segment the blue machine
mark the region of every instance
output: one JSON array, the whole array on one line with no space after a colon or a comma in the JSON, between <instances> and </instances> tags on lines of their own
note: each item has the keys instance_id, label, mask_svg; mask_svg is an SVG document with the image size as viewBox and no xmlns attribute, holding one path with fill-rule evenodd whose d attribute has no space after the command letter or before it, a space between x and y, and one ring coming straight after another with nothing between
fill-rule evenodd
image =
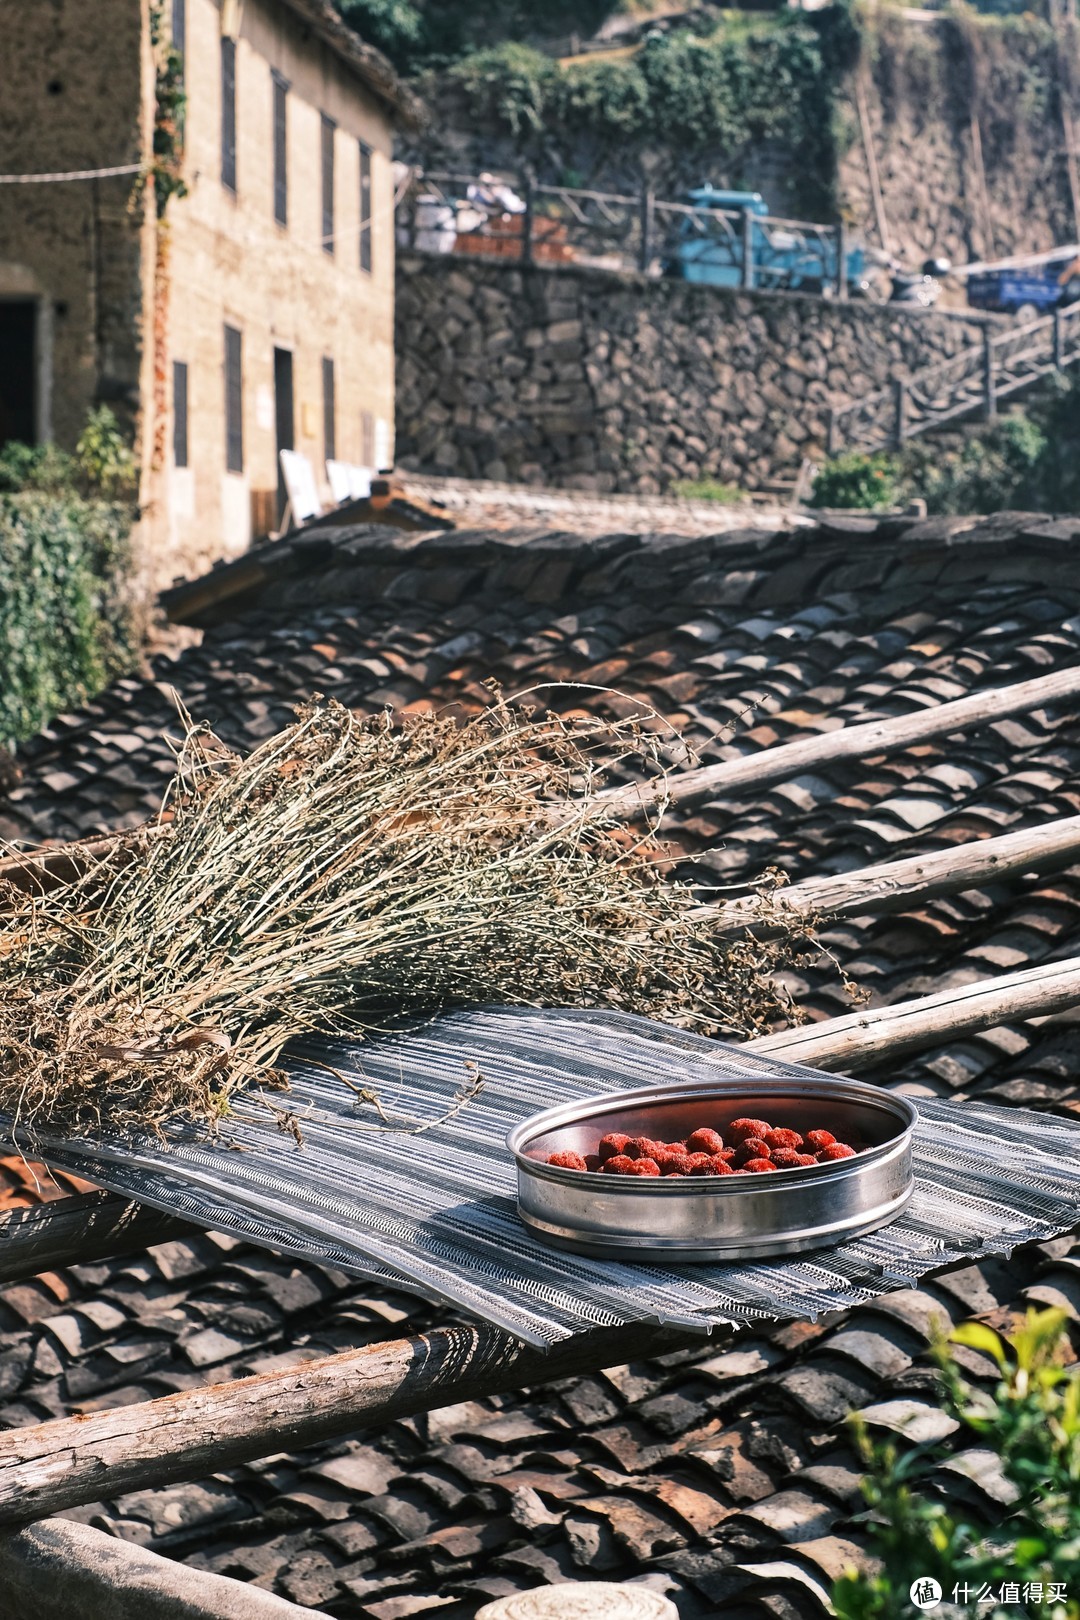
<instances>
[{"instance_id":1,"label":"blue machine","mask_svg":"<svg viewBox=\"0 0 1080 1620\"><path fill-rule=\"evenodd\" d=\"M1080 263L1072 249L1065 254L1025 268L989 268L967 277L967 297L970 308L1013 314L1025 309L1039 315L1048 314L1060 306L1080 300Z\"/></svg>"},{"instance_id":2,"label":"blue machine","mask_svg":"<svg viewBox=\"0 0 1080 1620\"><path fill-rule=\"evenodd\" d=\"M833 228L791 223L769 224L769 208L759 193L724 191L706 185L686 193L686 200L694 211L683 216L664 261L664 272L692 283L729 287L751 286L758 289L818 292L837 283L838 235ZM847 252L847 282L853 291L861 285L865 266L864 251L859 246ZM745 280L743 263L747 233L750 240L750 277ZM717 217L711 209L737 218Z\"/></svg>"}]
</instances>

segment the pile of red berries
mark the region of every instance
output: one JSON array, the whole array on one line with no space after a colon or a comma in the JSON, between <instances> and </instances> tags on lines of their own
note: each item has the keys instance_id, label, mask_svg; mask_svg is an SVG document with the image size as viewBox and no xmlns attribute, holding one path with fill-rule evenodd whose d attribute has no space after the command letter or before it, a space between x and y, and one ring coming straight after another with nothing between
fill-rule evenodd
<instances>
[{"instance_id":1,"label":"pile of red berries","mask_svg":"<svg viewBox=\"0 0 1080 1620\"><path fill-rule=\"evenodd\" d=\"M546 1163L567 1169L649 1177L708 1176L771 1172L853 1157L857 1150L825 1130L810 1130L805 1137L792 1129L774 1127L760 1119L740 1118L729 1123L723 1135L710 1128L695 1129L684 1141L664 1142L612 1132L601 1138L596 1154L582 1155L570 1150L549 1154Z\"/></svg>"}]
</instances>

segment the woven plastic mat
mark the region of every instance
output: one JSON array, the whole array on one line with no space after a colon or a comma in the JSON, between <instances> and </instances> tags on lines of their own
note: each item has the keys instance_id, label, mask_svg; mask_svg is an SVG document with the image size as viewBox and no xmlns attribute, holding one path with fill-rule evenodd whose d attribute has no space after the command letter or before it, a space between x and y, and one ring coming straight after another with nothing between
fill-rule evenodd
<instances>
[{"instance_id":1,"label":"woven plastic mat","mask_svg":"<svg viewBox=\"0 0 1080 1620\"><path fill-rule=\"evenodd\" d=\"M816 1072L628 1015L601 1012L494 1009L456 1013L357 1043L320 1042L290 1055L291 1094L271 1096L276 1109L288 1108L303 1141L256 1096L241 1096L217 1141L186 1127L159 1139L35 1139L32 1150L51 1164L207 1227L437 1299L541 1346L592 1328L644 1320L700 1329L772 1318L808 1317L857 1304L961 1257L999 1252L1065 1231L1080 1221L1080 1124L1025 1111L962 1102L920 1101L915 1141L916 1191L909 1206L895 1222L863 1238L805 1256L734 1264L638 1265L580 1257L548 1247L530 1235L516 1214L516 1168L503 1143L509 1128L542 1108L607 1092L661 1083L804 1076ZM379 1115L351 1087L374 1090L388 1115L440 1122L475 1069L485 1088L449 1118L418 1135L373 1129Z\"/></svg>"}]
</instances>

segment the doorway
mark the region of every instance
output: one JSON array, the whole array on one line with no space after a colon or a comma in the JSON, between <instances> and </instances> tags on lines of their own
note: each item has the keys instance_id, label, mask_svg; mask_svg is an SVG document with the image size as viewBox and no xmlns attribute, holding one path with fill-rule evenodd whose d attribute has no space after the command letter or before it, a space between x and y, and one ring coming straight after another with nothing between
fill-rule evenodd
<instances>
[{"instance_id":1,"label":"doorway","mask_svg":"<svg viewBox=\"0 0 1080 1620\"><path fill-rule=\"evenodd\" d=\"M277 460L277 520L280 525L288 499L281 465L280 451L295 449L295 424L293 378L293 356L291 351L275 347L273 352L274 366L275 421Z\"/></svg>"},{"instance_id":2,"label":"doorway","mask_svg":"<svg viewBox=\"0 0 1080 1620\"><path fill-rule=\"evenodd\" d=\"M37 442L36 303L33 299L0 300L0 447L13 440L32 444Z\"/></svg>"}]
</instances>

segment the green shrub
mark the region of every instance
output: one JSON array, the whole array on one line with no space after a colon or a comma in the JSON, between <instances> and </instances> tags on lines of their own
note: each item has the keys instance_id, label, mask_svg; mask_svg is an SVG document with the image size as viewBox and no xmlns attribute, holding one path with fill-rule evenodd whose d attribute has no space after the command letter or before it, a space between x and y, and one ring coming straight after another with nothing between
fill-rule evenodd
<instances>
[{"instance_id":1,"label":"green shrub","mask_svg":"<svg viewBox=\"0 0 1080 1620\"><path fill-rule=\"evenodd\" d=\"M132 641L124 597L132 509L124 505L84 499L72 493L58 494L34 490L22 494L0 493L0 744L8 745L32 734L57 713L94 695L112 676L130 665Z\"/></svg>"},{"instance_id":2,"label":"green shrub","mask_svg":"<svg viewBox=\"0 0 1080 1620\"><path fill-rule=\"evenodd\" d=\"M1043 466L1048 439L1038 424L1022 413L1001 419L966 440L960 450L943 454L939 445L917 440L905 454L903 465L904 485L926 499L928 512L947 514L989 513L1011 508L1026 510L1037 509L1043 497Z\"/></svg>"},{"instance_id":3,"label":"green shrub","mask_svg":"<svg viewBox=\"0 0 1080 1620\"><path fill-rule=\"evenodd\" d=\"M853 508L863 510L892 507L898 503L900 471L896 458L884 453L869 455L858 452L851 452L827 461L818 471L813 487L810 504L817 508Z\"/></svg>"},{"instance_id":4,"label":"green shrub","mask_svg":"<svg viewBox=\"0 0 1080 1620\"><path fill-rule=\"evenodd\" d=\"M991 1452L1005 1487L998 1495L1009 1500L998 1522L984 1523L953 1517L943 1501L925 1493L945 1457L940 1445L907 1448L871 1442L864 1425L855 1422L856 1438L868 1471L863 1483L872 1554L881 1562L879 1573L849 1573L834 1585L833 1604L839 1620L917 1620L919 1612L908 1596L913 1582L928 1576L942 1587L946 1604L960 1600L946 1612L997 1620L1028 1613L1044 1620L1077 1620L1080 1615L1080 1370L1061 1365L1067 1351L1067 1312L1056 1309L1029 1313L1024 1327L1005 1338L976 1321L959 1327L948 1341L990 1358L1001 1375L993 1391L969 1387L944 1339L935 1345L947 1410L982 1448ZM978 1593L999 1595L1005 1583L1065 1589L1063 1601L978 1602Z\"/></svg>"},{"instance_id":5,"label":"green shrub","mask_svg":"<svg viewBox=\"0 0 1080 1620\"><path fill-rule=\"evenodd\" d=\"M783 13L765 20L730 19L704 35L687 29L647 38L641 50L626 60L559 65L543 53L519 43L501 43L465 56L451 68L451 76L467 94L476 122L494 124L520 140L566 130L611 145L666 143L723 165L752 142L776 138L799 148L807 204L829 210L841 136L837 103L841 81L857 57L861 36L851 8L841 3L819 13Z\"/></svg>"}]
</instances>

